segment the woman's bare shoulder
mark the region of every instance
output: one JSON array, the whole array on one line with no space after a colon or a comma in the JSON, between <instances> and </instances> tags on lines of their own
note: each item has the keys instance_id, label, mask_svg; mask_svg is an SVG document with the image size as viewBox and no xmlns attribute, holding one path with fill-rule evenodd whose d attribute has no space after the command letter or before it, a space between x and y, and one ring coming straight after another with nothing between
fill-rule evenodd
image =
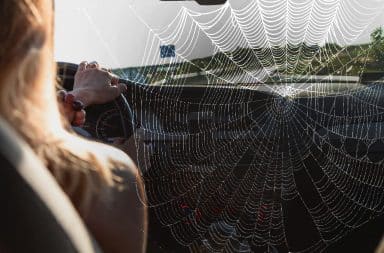
<instances>
[{"instance_id":1,"label":"woman's bare shoulder","mask_svg":"<svg viewBox=\"0 0 384 253\"><path fill-rule=\"evenodd\" d=\"M72 135L67 139L68 141L64 145L68 146L68 150L72 150L73 153L87 160L92 160L96 162L103 168L111 170L121 170L130 172L136 175L137 171L137 167L133 161L125 152L110 145L94 141L84 139L77 136Z\"/></svg>"},{"instance_id":2,"label":"woman's bare shoulder","mask_svg":"<svg viewBox=\"0 0 384 253\"><path fill-rule=\"evenodd\" d=\"M142 252L145 247L147 223L146 210L146 203L144 186L137 168L130 157L120 150L103 144L97 144L96 146L109 164L108 169L110 170L113 180L113 185L105 189L104 193L93 205L93 210L95 210L88 221L93 230L98 235L95 235L103 248L108 252Z\"/></svg>"}]
</instances>

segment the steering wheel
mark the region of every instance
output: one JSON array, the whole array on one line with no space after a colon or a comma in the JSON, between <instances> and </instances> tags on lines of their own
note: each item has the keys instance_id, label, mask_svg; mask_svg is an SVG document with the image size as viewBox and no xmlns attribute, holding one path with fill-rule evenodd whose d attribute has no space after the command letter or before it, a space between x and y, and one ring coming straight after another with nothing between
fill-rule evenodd
<instances>
[{"instance_id":1,"label":"steering wheel","mask_svg":"<svg viewBox=\"0 0 384 253\"><path fill-rule=\"evenodd\" d=\"M108 125L116 129L120 136L115 136L127 139L133 134L134 126L134 115L131 107L126 97L122 94L112 102L101 105L93 105L85 109L87 113L86 121L82 130L78 133L87 137L91 137L96 138L104 142L112 142L114 138L111 138L105 134L99 134L100 130L98 128L100 124L104 119L102 115L110 118L113 112L118 114L119 122L116 121L116 116L114 119L113 125ZM58 76L62 86L65 90L69 91L73 89L74 81L74 77L78 69L78 65L73 63L57 62L58 70ZM124 83L128 86L128 90L131 90L133 83L124 79L119 79L119 83ZM116 126L117 123L120 126Z\"/></svg>"}]
</instances>

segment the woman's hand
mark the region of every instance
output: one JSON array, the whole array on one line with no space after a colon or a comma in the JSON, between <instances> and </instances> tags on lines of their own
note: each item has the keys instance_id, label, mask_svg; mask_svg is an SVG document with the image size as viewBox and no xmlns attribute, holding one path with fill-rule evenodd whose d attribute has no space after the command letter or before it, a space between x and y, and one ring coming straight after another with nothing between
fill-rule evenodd
<instances>
[{"instance_id":1,"label":"woman's hand","mask_svg":"<svg viewBox=\"0 0 384 253\"><path fill-rule=\"evenodd\" d=\"M79 64L78 70L75 76L75 80L73 90L69 94L73 94L76 100L80 100L85 106L96 104L101 104L109 102L113 100L118 97L121 93L127 90L126 84L119 83L119 78L113 74L106 70L101 68L96 62L92 63L85 62L85 61Z\"/></svg>"},{"instance_id":2,"label":"woman's hand","mask_svg":"<svg viewBox=\"0 0 384 253\"><path fill-rule=\"evenodd\" d=\"M94 104L101 104L109 102L113 100L123 92L127 90L126 85L118 82L119 81L118 77L106 70L101 68L96 62L92 63L89 63L85 62L80 63L76 75L73 90L67 93L64 91L59 91L59 97L62 103L61 109L70 122L74 126L82 126L85 121L85 115L84 107Z\"/></svg>"},{"instance_id":3,"label":"woman's hand","mask_svg":"<svg viewBox=\"0 0 384 253\"><path fill-rule=\"evenodd\" d=\"M85 121L86 113L84 109L84 105L80 101L76 101L74 95L70 94L63 90L62 90L58 92L58 98L61 103L59 103L60 107L60 109L62 112L73 126L80 126L84 125Z\"/></svg>"}]
</instances>

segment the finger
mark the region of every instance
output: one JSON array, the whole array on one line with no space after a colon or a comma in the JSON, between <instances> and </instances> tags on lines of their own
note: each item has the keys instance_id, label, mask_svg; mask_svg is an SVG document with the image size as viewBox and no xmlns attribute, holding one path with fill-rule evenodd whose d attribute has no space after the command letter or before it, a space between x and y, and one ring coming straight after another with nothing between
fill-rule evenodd
<instances>
[{"instance_id":1,"label":"finger","mask_svg":"<svg viewBox=\"0 0 384 253\"><path fill-rule=\"evenodd\" d=\"M71 110L71 108L66 105L65 105L60 109L63 111L61 111L65 117L69 122L72 122L75 118L75 114L73 110Z\"/></svg>"},{"instance_id":2,"label":"finger","mask_svg":"<svg viewBox=\"0 0 384 253\"><path fill-rule=\"evenodd\" d=\"M127 85L123 83L119 83L118 82L117 87L119 90L120 94L126 92L128 89Z\"/></svg>"},{"instance_id":3,"label":"finger","mask_svg":"<svg viewBox=\"0 0 384 253\"><path fill-rule=\"evenodd\" d=\"M73 124L76 126L80 126L84 125L86 117L86 113L83 109L82 111L76 112L74 116Z\"/></svg>"},{"instance_id":4,"label":"finger","mask_svg":"<svg viewBox=\"0 0 384 253\"><path fill-rule=\"evenodd\" d=\"M70 116L71 114L72 116L73 112L72 105L68 103L64 103L63 102L62 107L64 110L65 114Z\"/></svg>"},{"instance_id":5,"label":"finger","mask_svg":"<svg viewBox=\"0 0 384 253\"><path fill-rule=\"evenodd\" d=\"M108 72L111 73L112 72L111 69L103 68L100 69Z\"/></svg>"},{"instance_id":6,"label":"finger","mask_svg":"<svg viewBox=\"0 0 384 253\"><path fill-rule=\"evenodd\" d=\"M94 61L90 63L89 63L87 67L87 69L92 68L90 69L95 68L100 68L99 64L95 61Z\"/></svg>"},{"instance_id":7,"label":"finger","mask_svg":"<svg viewBox=\"0 0 384 253\"><path fill-rule=\"evenodd\" d=\"M112 84L113 85L117 85L119 82L119 77L118 77L114 75L112 75L111 85Z\"/></svg>"},{"instance_id":8,"label":"finger","mask_svg":"<svg viewBox=\"0 0 384 253\"><path fill-rule=\"evenodd\" d=\"M83 110L85 106L84 105L81 101L77 100L73 100L75 101L72 103L72 108L73 110L78 112L79 111Z\"/></svg>"},{"instance_id":9,"label":"finger","mask_svg":"<svg viewBox=\"0 0 384 253\"><path fill-rule=\"evenodd\" d=\"M116 82L115 81L114 79L118 77L112 73L111 73L104 69L99 69L100 72L102 72L105 78L109 79L109 81L112 85L112 82Z\"/></svg>"},{"instance_id":10,"label":"finger","mask_svg":"<svg viewBox=\"0 0 384 253\"><path fill-rule=\"evenodd\" d=\"M99 63L97 61L93 61L88 64L97 65L95 66L100 67Z\"/></svg>"},{"instance_id":11,"label":"finger","mask_svg":"<svg viewBox=\"0 0 384 253\"><path fill-rule=\"evenodd\" d=\"M57 92L57 96L60 101L64 102L65 98L67 94L68 93L64 90L61 90Z\"/></svg>"},{"instance_id":12,"label":"finger","mask_svg":"<svg viewBox=\"0 0 384 253\"><path fill-rule=\"evenodd\" d=\"M67 94L65 97L64 101L65 103L71 105L71 107L73 103L75 99L75 98L73 94Z\"/></svg>"},{"instance_id":13,"label":"finger","mask_svg":"<svg viewBox=\"0 0 384 253\"><path fill-rule=\"evenodd\" d=\"M78 71L83 71L87 68L88 62L86 61L81 62L78 66Z\"/></svg>"},{"instance_id":14,"label":"finger","mask_svg":"<svg viewBox=\"0 0 384 253\"><path fill-rule=\"evenodd\" d=\"M86 120L75 120L70 124L77 127L80 127L84 125L85 121Z\"/></svg>"}]
</instances>

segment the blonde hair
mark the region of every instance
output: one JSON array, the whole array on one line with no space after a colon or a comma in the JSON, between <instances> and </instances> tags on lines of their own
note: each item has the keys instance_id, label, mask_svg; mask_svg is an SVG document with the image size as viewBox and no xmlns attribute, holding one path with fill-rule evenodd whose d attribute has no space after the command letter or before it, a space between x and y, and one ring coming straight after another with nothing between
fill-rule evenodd
<instances>
[{"instance_id":1,"label":"blonde hair","mask_svg":"<svg viewBox=\"0 0 384 253\"><path fill-rule=\"evenodd\" d=\"M104 145L91 142L76 136L67 130L66 124L59 110L55 87L55 77L56 69L53 57L53 0L2 0L0 6L0 113L21 135L53 174L63 189L67 193L82 216L85 216L91 200L98 195L98 191L104 185L114 185L118 180L112 177L110 170L115 167L129 167L130 161L124 153Z\"/></svg>"}]
</instances>

